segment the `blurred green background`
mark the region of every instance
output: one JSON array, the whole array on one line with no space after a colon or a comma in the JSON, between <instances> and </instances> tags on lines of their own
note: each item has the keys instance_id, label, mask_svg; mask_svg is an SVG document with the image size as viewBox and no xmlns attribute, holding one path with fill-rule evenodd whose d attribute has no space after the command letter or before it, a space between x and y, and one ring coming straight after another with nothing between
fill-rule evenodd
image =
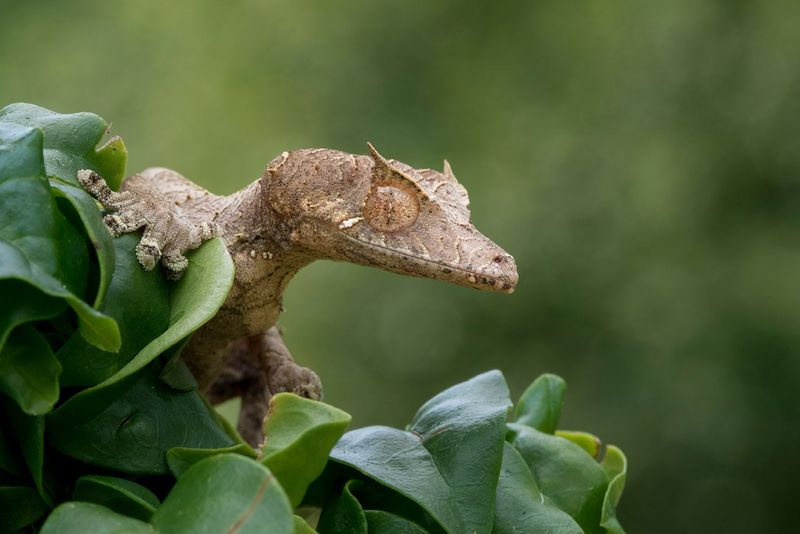
<instances>
[{"instance_id":1,"label":"blurred green background","mask_svg":"<svg viewBox=\"0 0 800 534\"><path fill-rule=\"evenodd\" d=\"M130 148L129 172L153 165L171 166L214 191L227 194L253 181L278 152L301 147L330 147L364 154L369 139L386 155L419 167L439 168L445 156L471 194L474 223L517 258L521 283L513 296L495 295L350 265L320 262L304 270L289 287L282 324L296 358L322 375L328 401L354 414L354 425L406 423L420 403L439 390L491 367L503 370L516 396L541 371L557 372L570 383L563 427L589 430L625 449L632 468L619 516L631 532L787 532L796 522L799 430L800 164L800 4L792 1L749 2L733 0L488 2L291 1L59 2L0 0L0 105L25 100L62 112L93 111L110 121Z\"/></svg>"}]
</instances>

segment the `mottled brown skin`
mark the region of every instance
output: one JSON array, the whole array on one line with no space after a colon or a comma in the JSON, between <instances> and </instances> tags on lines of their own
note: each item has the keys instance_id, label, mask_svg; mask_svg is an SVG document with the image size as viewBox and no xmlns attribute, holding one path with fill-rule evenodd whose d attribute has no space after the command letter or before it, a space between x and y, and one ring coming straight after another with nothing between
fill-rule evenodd
<instances>
[{"instance_id":1,"label":"mottled brown skin","mask_svg":"<svg viewBox=\"0 0 800 534\"><path fill-rule=\"evenodd\" d=\"M235 263L235 282L219 313L193 336L182 355L210 400L215 403L239 395L244 400L238 430L253 445L263 441L261 427L270 395L285 390L318 400L322 386L315 373L294 363L275 326L282 307L282 294L297 270L317 259L339 260L377 267L402 274L438 279L479 289L510 293L518 282L514 258L471 226L467 192L457 181L446 161L443 172L426 169L418 170L395 160L386 160L370 145L370 157L326 149L304 149L282 154L269 163L262 177L245 189L226 197L213 195L172 170L153 167L125 180L122 194L109 191L101 177L90 171L79 172L80 182L114 215L106 215L106 223L113 235L146 227L136 254L145 268L152 268L160 259L170 277L178 278L186 265L181 254L204 239L221 234Z\"/></svg>"}]
</instances>

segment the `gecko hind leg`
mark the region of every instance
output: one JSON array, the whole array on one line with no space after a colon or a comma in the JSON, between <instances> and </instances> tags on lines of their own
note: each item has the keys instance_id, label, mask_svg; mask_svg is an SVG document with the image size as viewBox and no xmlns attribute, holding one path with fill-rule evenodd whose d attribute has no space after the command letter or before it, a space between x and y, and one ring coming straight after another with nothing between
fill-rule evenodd
<instances>
[{"instance_id":1,"label":"gecko hind leg","mask_svg":"<svg viewBox=\"0 0 800 534\"><path fill-rule=\"evenodd\" d=\"M238 396L241 396L241 408L237 428L242 437L255 448L264 442L263 425L272 395L281 392L290 392L309 399L318 400L322 397L322 388L320 378L311 370L296 364L285 345L277 327L272 327L266 333L247 337L232 343L228 350L228 362L224 370L206 392L206 396L213 405Z\"/></svg>"}]
</instances>

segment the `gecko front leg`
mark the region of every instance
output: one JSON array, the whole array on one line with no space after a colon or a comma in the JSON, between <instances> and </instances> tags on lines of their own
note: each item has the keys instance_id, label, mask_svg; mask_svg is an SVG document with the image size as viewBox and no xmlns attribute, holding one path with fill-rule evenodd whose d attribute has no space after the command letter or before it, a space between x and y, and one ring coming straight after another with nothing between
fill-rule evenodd
<instances>
[{"instance_id":1,"label":"gecko front leg","mask_svg":"<svg viewBox=\"0 0 800 534\"><path fill-rule=\"evenodd\" d=\"M132 232L144 227L144 233L136 249L137 260L147 270L152 270L160 260L164 268L167 278L174 280L179 279L188 265L184 252L199 247L204 241L220 235L220 228L214 222L193 223L183 219L176 207L163 200L154 192L143 189L115 192L110 189L104 179L92 170L80 170L77 177L82 186L100 202L110 213L104 216L104 222L110 233L115 237L123 233Z\"/></svg>"},{"instance_id":2,"label":"gecko front leg","mask_svg":"<svg viewBox=\"0 0 800 534\"><path fill-rule=\"evenodd\" d=\"M228 364L206 393L210 403L216 404L237 396L241 396L241 408L237 428L242 437L253 446L259 446L264 440L263 427L271 395L282 392L291 392L303 397L319 401L322 395L321 379L311 370L297 365L285 345L278 328L273 326L265 333L244 338L231 344L228 350Z\"/></svg>"}]
</instances>

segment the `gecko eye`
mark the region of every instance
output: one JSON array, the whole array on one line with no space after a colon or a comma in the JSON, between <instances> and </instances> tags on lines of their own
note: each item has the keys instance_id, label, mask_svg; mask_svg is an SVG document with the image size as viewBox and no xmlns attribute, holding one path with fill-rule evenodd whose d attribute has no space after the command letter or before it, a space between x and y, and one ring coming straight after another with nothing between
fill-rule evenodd
<instances>
[{"instance_id":1,"label":"gecko eye","mask_svg":"<svg viewBox=\"0 0 800 534\"><path fill-rule=\"evenodd\" d=\"M373 189L366 201L364 208L364 215L368 224L375 229L384 232L395 232L407 228L415 223L419 214L420 205L416 195L412 192L398 187L387 185L382 185Z\"/></svg>"}]
</instances>

